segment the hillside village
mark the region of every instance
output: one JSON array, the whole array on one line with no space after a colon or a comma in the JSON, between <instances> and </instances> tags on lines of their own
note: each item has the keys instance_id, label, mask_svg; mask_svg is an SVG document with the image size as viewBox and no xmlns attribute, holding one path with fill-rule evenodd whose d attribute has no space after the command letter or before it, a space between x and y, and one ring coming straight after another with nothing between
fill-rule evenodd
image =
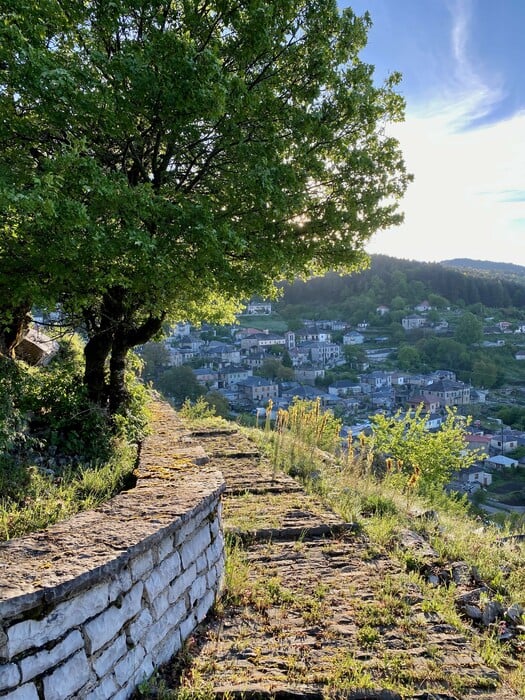
<instances>
[{"instance_id":1,"label":"hillside village","mask_svg":"<svg viewBox=\"0 0 525 700\"><path fill-rule=\"evenodd\" d=\"M252 302L248 305L238 325L218 328L204 326L198 329L188 324L176 324L164 342L166 363L173 367L191 366L194 378L203 391L218 393L226 400L232 415L250 414L258 421L265 417L267 404L271 401L272 419L280 408L288 408L295 397L319 401L324 408L332 411L344 421L343 438L369 430L369 416L378 411L392 416L398 411L413 411L422 404L429 431L438 430L446 415L446 407L457 407L459 414L470 415L475 407L485 405L491 397L486 389L459 380L455 372L447 368L425 373L414 373L391 368L398 348L389 344L389 338L365 321L352 327L340 320L303 320L302 328L279 333L250 326L250 319L257 319L257 326L271 325L272 304ZM451 487L458 491L473 494L483 486L490 486L494 472L525 464L525 457L513 458L516 448L525 447L525 432L512 430L497 420L488 431L475 421L468 429L466 448L483 452L487 457L461 473ZM408 339L415 331L443 335L450 334L448 321L430 314L433 307L424 299L400 320ZM525 324L502 321L494 324L488 318L481 346L502 348L510 334L525 341ZM382 305L375 310L379 316L389 313L389 307ZM516 351L515 360L525 360L525 348ZM341 374L353 377L328 380Z\"/></svg>"}]
</instances>

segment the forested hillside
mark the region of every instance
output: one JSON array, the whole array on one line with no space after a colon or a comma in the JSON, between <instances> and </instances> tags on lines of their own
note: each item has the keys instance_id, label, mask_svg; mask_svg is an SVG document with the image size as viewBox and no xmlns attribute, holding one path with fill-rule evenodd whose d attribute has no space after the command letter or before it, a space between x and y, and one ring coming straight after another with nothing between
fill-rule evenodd
<instances>
[{"instance_id":1,"label":"forested hillside","mask_svg":"<svg viewBox=\"0 0 525 700\"><path fill-rule=\"evenodd\" d=\"M525 284L525 267L520 265L509 263L495 262L483 260L475 260L463 258L458 258L440 262L444 266L464 272L473 273L479 276L498 277L505 280L518 283Z\"/></svg>"},{"instance_id":2,"label":"forested hillside","mask_svg":"<svg viewBox=\"0 0 525 700\"><path fill-rule=\"evenodd\" d=\"M371 257L370 269L348 276L340 276L332 272L323 277L283 285L283 296L280 309L286 310L286 306L300 306L320 310L324 307L329 315L334 309L341 315L348 314L353 315L356 311L365 313L381 303L387 305L393 310L416 304L430 296L435 297L430 300L434 307L450 305L468 306L479 304L489 308L525 307L525 267L520 281L510 281L495 273L456 270L439 263L425 263L376 255ZM361 299L362 309L356 309L356 299Z\"/></svg>"}]
</instances>

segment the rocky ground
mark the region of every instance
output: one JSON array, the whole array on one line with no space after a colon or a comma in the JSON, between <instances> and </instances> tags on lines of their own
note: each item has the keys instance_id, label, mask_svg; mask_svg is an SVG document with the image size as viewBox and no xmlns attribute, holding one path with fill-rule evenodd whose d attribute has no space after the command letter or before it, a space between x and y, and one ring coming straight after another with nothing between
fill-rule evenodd
<instances>
[{"instance_id":1,"label":"rocky ground","mask_svg":"<svg viewBox=\"0 0 525 700\"><path fill-rule=\"evenodd\" d=\"M224 504L224 524L232 545L230 568L235 583L215 612L188 642L183 652L159 673L165 685L196 697L301 698L312 700L332 695L357 700L458 700L463 699L510 700L520 697L505 685L505 674L488 666L479 655L468 626L474 629L482 588L460 564L450 570L456 579L460 612L468 625L452 625L437 591L430 599L415 575L407 574L393 558L372 543L351 523L346 523L304 491L295 479L274 471L252 442L232 428L194 430L190 438L199 442L211 459L211 466L222 470L228 484ZM405 533L404 546L424 547L424 543L412 542L411 533ZM434 571L436 589L447 583ZM463 608L471 604L470 618Z\"/></svg>"}]
</instances>

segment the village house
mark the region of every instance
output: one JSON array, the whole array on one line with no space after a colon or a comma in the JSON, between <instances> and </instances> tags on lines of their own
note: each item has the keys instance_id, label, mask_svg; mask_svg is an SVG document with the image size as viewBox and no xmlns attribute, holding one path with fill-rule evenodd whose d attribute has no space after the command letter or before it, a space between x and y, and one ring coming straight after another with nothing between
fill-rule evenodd
<instances>
[{"instance_id":1,"label":"village house","mask_svg":"<svg viewBox=\"0 0 525 700\"><path fill-rule=\"evenodd\" d=\"M376 307L376 313L381 316L383 316L389 313L390 309L388 306L382 305L378 305L380 306Z\"/></svg>"},{"instance_id":2,"label":"village house","mask_svg":"<svg viewBox=\"0 0 525 700\"><path fill-rule=\"evenodd\" d=\"M241 350L249 350L256 349L254 350L268 349L273 346L286 346L286 340L283 336L266 331L264 332L260 332L256 334L251 334L249 337L241 339Z\"/></svg>"},{"instance_id":3,"label":"village house","mask_svg":"<svg viewBox=\"0 0 525 700\"><path fill-rule=\"evenodd\" d=\"M488 456L490 445L492 435L483 435L466 433L464 437L465 442L467 450L471 451L481 451Z\"/></svg>"},{"instance_id":4,"label":"village house","mask_svg":"<svg viewBox=\"0 0 525 700\"><path fill-rule=\"evenodd\" d=\"M426 325L426 320L424 317L414 314L402 318L402 325L405 330L408 331L420 328Z\"/></svg>"},{"instance_id":5,"label":"village house","mask_svg":"<svg viewBox=\"0 0 525 700\"><path fill-rule=\"evenodd\" d=\"M331 333L329 330L323 329L316 325L312 326L306 327L296 332L297 341L301 343L308 342L312 342L331 343Z\"/></svg>"},{"instance_id":6,"label":"village house","mask_svg":"<svg viewBox=\"0 0 525 700\"><path fill-rule=\"evenodd\" d=\"M381 408L392 409L395 403L395 394L393 389L389 386L383 386L373 390L370 397L372 405L376 408Z\"/></svg>"},{"instance_id":7,"label":"village house","mask_svg":"<svg viewBox=\"0 0 525 700\"><path fill-rule=\"evenodd\" d=\"M315 384L315 380L318 378L323 378L325 375L325 371L323 368L310 366L304 366L294 369L294 375L295 379L299 382L302 382L306 384Z\"/></svg>"},{"instance_id":8,"label":"village house","mask_svg":"<svg viewBox=\"0 0 525 700\"><path fill-rule=\"evenodd\" d=\"M424 406L422 410L426 413L434 414L440 409L441 405L440 399L436 396L431 395L425 396L419 393L413 395L408 401L409 408L416 409L421 405Z\"/></svg>"},{"instance_id":9,"label":"village house","mask_svg":"<svg viewBox=\"0 0 525 700\"><path fill-rule=\"evenodd\" d=\"M471 467L461 470L458 477L463 481L469 484L479 484L480 487L487 487L491 485L493 478L491 473L478 465L472 465Z\"/></svg>"},{"instance_id":10,"label":"village house","mask_svg":"<svg viewBox=\"0 0 525 700\"><path fill-rule=\"evenodd\" d=\"M470 387L462 382L444 379L432 383L426 386L421 388L421 394L425 397L436 397L440 402L442 406L453 406L462 405L470 403Z\"/></svg>"},{"instance_id":11,"label":"village house","mask_svg":"<svg viewBox=\"0 0 525 700\"><path fill-rule=\"evenodd\" d=\"M505 454L514 450L518 447L518 438L517 434L509 431L502 431L493 434L489 445L496 451Z\"/></svg>"},{"instance_id":12,"label":"village house","mask_svg":"<svg viewBox=\"0 0 525 700\"><path fill-rule=\"evenodd\" d=\"M310 357L308 349L304 348L297 347L289 350L289 354L292 362L292 366L295 368L303 365L309 363Z\"/></svg>"},{"instance_id":13,"label":"village house","mask_svg":"<svg viewBox=\"0 0 525 700\"><path fill-rule=\"evenodd\" d=\"M296 398L303 400L314 401L319 400L322 406L324 406L327 398L327 395L323 391L316 387L308 384L302 384L297 382L287 385L282 391L282 397L287 399L291 402Z\"/></svg>"},{"instance_id":14,"label":"village house","mask_svg":"<svg viewBox=\"0 0 525 700\"><path fill-rule=\"evenodd\" d=\"M43 366L47 365L51 360L59 351L59 343L48 336L36 328L29 328L21 341L16 348L16 357L34 366L38 365Z\"/></svg>"},{"instance_id":15,"label":"village house","mask_svg":"<svg viewBox=\"0 0 525 700\"><path fill-rule=\"evenodd\" d=\"M343 345L359 345L364 343L364 336L360 333L354 330L355 331L350 331L343 336Z\"/></svg>"},{"instance_id":16,"label":"village house","mask_svg":"<svg viewBox=\"0 0 525 700\"><path fill-rule=\"evenodd\" d=\"M253 352L248 354L247 354L242 357L242 364L252 369L257 369L261 367L266 359L268 358L268 354L264 352Z\"/></svg>"},{"instance_id":17,"label":"village house","mask_svg":"<svg viewBox=\"0 0 525 700\"><path fill-rule=\"evenodd\" d=\"M193 369L193 373L199 384L206 387L211 389L215 389L219 387L218 380L218 375L217 371L207 367Z\"/></svg>"},{"instance_id":18,"label":"village house","mask_svg":"<svg viewBox=\"0 0 525 700\"><path fill-rule=\"evenodd\" d=\"M426 299L418 304L414 307L414 310L421 313L422 312L426 312L431 311L432 307Z\"/></svg>"},{"instance_id":19,"label":"village house","mask_svg":"<svg viewBox=\"0 0 525 700\"><path fill-rule=\"evenodd\" d=\"M250 368L234 365L229 365L218 370L218 382L220 388L228 389L232 389L239 384L239 382L243 381L253 376L253 370Z\"/></svg>"},{"instance_id":20,"label":"village house","mask_svg":"<svg viewBox=\"0 0 525 700\"><path fill-rule=\"evenodd\" d=\"M519 463L518 460L512 459L503 455L497 455L486 459L484 463L487 467L495 469L501 471L505 469L509 469L515 467L517 467Z\"/></svg>"},{"instance_id":21,"label":"village house","mask_svg":"<svg viewBox=\"0 0 525 700\"><path fill-rule=\"evenodd\" d=\"M305 350L309 353L312 363L318 363L324 365L333 363L341 357L341 349L339 345L333 343L318 341L302 342L299 349Z\"/></svg>"},{"instance_id":22,"label":"village house","mask_svg":"<svg viewBox=\"0 0 525 700\"><path fill-rule=\"evenodd\" d=\"M198 352L189 348L180 348L174 347L168 344L166 348L169 354L169 362L170 366L177 367L187 364L193 359L197 357Z\"/></svg>"},{"instance_id":23,"label":"village house","mask_svg":"<svg viewBox=\"0 0 525 700\"><path fill-rule=\"evenodd\" d=\"M278 397L279 389L278 385L272 380L265 378L251 376L237 383L240 398L246 399L254 403L267 403L269 399L274 399Z\"/></svg>"},{"instance_id":24,"label":"village house","mask_svg":"<svg viewBox=\"0 0 525 700\"><path fill-rule=\"evenodd\" d=\"M350 395L354 395L362 393L361 385L351 380L338 380L328 387L328 393L335 396L342 397L346 397Z\"/></svg>"},{"instance_id":25,"label":"village house","mask_svg":"<svg viewBox=\"0 0 525 700\"><path fill-rule=\"evenodd\" d=\"M245 313L248 315L271 315L272 311L272 306L271 302L257 302L253 301L247 305Z\"/></svg>"},{"instance_id":26,"label":"village house","mask_svg":"<svg viewBox=\"0 0 525 700\"><path fill-rule=\"evenodd\" d=\"M217 341L211 341L210 343L201 349L201 356L207 360L225 363L239 364L241 357L240 350L233 345Z\"/></svg>"},{"instance_id":27,"label":"village house","mask_svg":"<svg viewBox=\"0 0 525 700\"><path fill-rule=\"evenodd\" d=\"M374 371L370 373L361 377L361 384L364 391L368 390L370 393L370 389L375 390L380 389L385 387L390 388L391 386L391 374L383 371Z\"/></svg>"}]
</instances>

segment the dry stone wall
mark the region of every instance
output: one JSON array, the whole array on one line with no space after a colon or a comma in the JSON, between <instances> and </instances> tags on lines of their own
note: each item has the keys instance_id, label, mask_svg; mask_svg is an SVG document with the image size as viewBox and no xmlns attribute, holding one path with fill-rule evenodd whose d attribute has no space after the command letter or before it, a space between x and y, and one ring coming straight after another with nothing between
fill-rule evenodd
<instances>
[{"instance_id":1,"label":"dry stone wall","mask_svg":"<svg viewBox=\"0 0 525 700\"><path fill-rule=\"evenodd\" d=\"M45 531L0 545L0 700L99 700L128 698L139 683L152 674L155 667L169 659L209 611L220 589L224 564L220 498L225 486L221 473L207 468L205 452L191 443L174 413L165 404L154 404L154 432L145 442L141 454L136 488L119 495L99 509L80 514Z\"/></svg>"}]
</instances>

